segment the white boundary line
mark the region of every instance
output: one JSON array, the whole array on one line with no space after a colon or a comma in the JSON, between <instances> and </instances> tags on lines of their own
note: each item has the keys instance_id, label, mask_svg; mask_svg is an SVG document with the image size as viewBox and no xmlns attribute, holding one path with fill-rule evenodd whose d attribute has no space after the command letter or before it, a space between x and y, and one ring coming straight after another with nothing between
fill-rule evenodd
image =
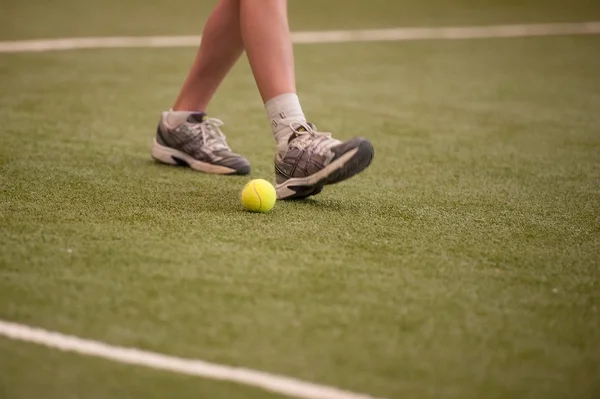
<instances>
[{"instance_id":1,"label":"white boundary line","mask_svg":"<svg viewBox=\"0 0 600 399\"><path fill-rule=\"evenodd\" d=\"M393 41L446 40L492 38L506 38L563 35L589 35L600 34L600 21L593 22L506 25L451 27L433 27L399 28L368 30L312 31L292 33L293 43L304 44L354 42ZM146 37L86 37L40 40L0 41L0 53L38 52L66 50L108 48L182 47L196 47L200 41L201 36L150 36Z\"/></svg>"},{"instance_id":2,"label":"white boundary line","mask_svg":"<svg viewBox=\"0 0 600 399\"><path fill-rule=\"evenodd\" d=\"M295 398L310 399L377 399L371 396L346 391L331 387L305 382L291 378L243 368L233 367L211 363L199 360L186 359L130 348L109 345L98 341L89 340L19 324L0 320L0 335L11 339L38 344L63 351L112 360L121 363L136 365L183 374L202 377L210 379L235 382L244 385L261 388L265 390Z\"/></svg>"}]
</instances>

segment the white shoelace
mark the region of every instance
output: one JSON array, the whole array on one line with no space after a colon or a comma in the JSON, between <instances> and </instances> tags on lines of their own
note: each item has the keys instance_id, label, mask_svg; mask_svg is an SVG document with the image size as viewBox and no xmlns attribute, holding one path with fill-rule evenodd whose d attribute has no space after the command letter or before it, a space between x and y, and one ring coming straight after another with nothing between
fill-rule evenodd
<instances>
[{"instance_id":1,"label":"white shoelace","mask_svg":"<svg viewBox=\"0 0 600 399\"><path fill-rule=\"evenodd\" d=\"M301 122L297 121L290 124L289 126L296 136L290 143L290 145L300 149L310 148L314 152L320 155L327 156L331 155L330 148L340 143L338 140L332 138L332 134L328 132L320 132L312 125L305 122Z\"/></svg>"},{"instance_id":2,"label":"white shoelace","mask_svg":"<svg viewBox=\"0 0 600 399\"><path fill-rule=\"evenodd\" d=\"M230 149L226 141L226 137L219 128L225 124L221 120L216 118L206 117L202 123L193 124L192 130L200 135L202 139L202 144L213 151L225 150L230 151Z\"/></svg>"}]
</instances>

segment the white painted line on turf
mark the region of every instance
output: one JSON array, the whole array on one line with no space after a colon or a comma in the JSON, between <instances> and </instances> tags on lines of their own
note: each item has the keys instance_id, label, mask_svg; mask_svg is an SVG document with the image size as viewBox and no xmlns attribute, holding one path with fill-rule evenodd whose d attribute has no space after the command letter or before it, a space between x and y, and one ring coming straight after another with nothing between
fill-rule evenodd
<instances>
[{"instance_id":1,"label":"white painted line on turf","mask_svg":"<svg viewBox=\"0 0 600 399\"><path fill-rule=\"evenodd\" d=\"M600 22L592 22L503 25L452 27L425 27L364 30L317 31L296 32L292 33L292 39L294 43L305 44L355 42L390 41L447 40L493 38L507 38L562 35L587 35L600 34ZM198 46L201 36L148 36L146 37L90 37L36 40L0 41L0 53L37 52L82 49L111 48L182 47L189 47Z\"/></svg>"},{"instance_id":2,"label":"white painted line on turf","mask_svg":"<svg viewBox=\"0 0 600 399\"><path fill-rule=\"evenodd\" d=\"M518 25L472 26L458 27L425 27L346 31L300 32L294 33L292 36L295 43L328 43L351 42L388 41L444 40L472 39L485 38L501 38L539 36L568 35L600 34L600 22L585 22L581 23L540 24Z\"/></svg>"},{"instance_id":3,"label":"white painted line on turf","mask_svg":"<svg viewBox=\"0 0 600 399\"><path fill-rule=\"evenodd\" d=\"M291 378L243 368L233 367L211 363L199 360L186 359L130 348L109 345L98 341L89 340L19 324L0 320L0 335L16 340L39 344L59 350L112 360L117 362L136 365L183 374L202 377L210 379L235 382L241 384L261 388L265 390L295 398L310 399L377 399L372 396L345 391L337 388L314 384Z\"/></svg>"}]
</instances>

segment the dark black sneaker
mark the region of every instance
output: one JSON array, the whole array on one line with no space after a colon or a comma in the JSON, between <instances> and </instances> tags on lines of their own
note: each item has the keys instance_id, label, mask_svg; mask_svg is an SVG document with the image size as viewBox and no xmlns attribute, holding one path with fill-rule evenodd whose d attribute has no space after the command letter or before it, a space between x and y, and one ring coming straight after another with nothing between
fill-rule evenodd
<instances>
[{"instance_id":1,"label":"dark black sneaker","mask_svg":"<svg viewBox=\"0 0 600 399\"><path fill-rule=\"evenodd\" d=\"M291 126L292 132L285 153L278 153L275 158L276 190L278 199L302 199L320 193L325 185L338 183L359 173L369 166L374 155L374 148L368 140L363 138L356 138L343 142L332 138L330 133L318 132L315 126L309 123L296 123Z\"/></svg>"},{"instance_id":2,"label":"dark black sneaker","mask_svg":"<svg viewBox=\"0 0 600 399\"><path fill-rule=\"evenodd\" d=\"M151 154L152 158L165 164L186 166L198 171L214 174L231 175L245 175L250 173L250 164L244 157L231 151L220 128L224 124L220 120L208 117L203 113L192 113L185 122L173 128L168 127L165 122L165 112L163 114L157 128L156 138L153 143Z\"/></svg>"}]
</instances>

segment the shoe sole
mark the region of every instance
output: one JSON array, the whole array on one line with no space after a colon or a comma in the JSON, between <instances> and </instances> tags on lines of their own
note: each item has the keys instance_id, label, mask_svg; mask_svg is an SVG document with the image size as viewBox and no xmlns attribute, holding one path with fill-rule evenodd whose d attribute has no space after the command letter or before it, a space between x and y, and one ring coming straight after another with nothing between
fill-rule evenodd
<instances>
[{"instance_id":1,"label":"shoe sole","mask_svg":"<svg viewBox=\"0 0 600 399\"><path fill-rule=\"evenodd\" d=\"M340 156L318 172L306 177L300 178L291 178L280 184L276 185L277 198L281 200L298 199L303 199L321 192L324 186L338 183L347 179L361 172L369 166L374 156L374 149L371 143L365 139L361 140L358 146L348 151Z\"/></svg>"},{"instance_id":2,"label":"shoe sole","mask_svg":"<svg viewBox=\"0 0 600 399\"><path fill-rule=\"evenodd\" d=\"M151 154L152 158L157 161L165 164L179 166L184 166L203 173L225 175L233 175L248 174L244 171L240 171L227 167L208 163L197 160L185 153L172 148L161 145L154 138Z\"/></svg>"}]
</instances>

